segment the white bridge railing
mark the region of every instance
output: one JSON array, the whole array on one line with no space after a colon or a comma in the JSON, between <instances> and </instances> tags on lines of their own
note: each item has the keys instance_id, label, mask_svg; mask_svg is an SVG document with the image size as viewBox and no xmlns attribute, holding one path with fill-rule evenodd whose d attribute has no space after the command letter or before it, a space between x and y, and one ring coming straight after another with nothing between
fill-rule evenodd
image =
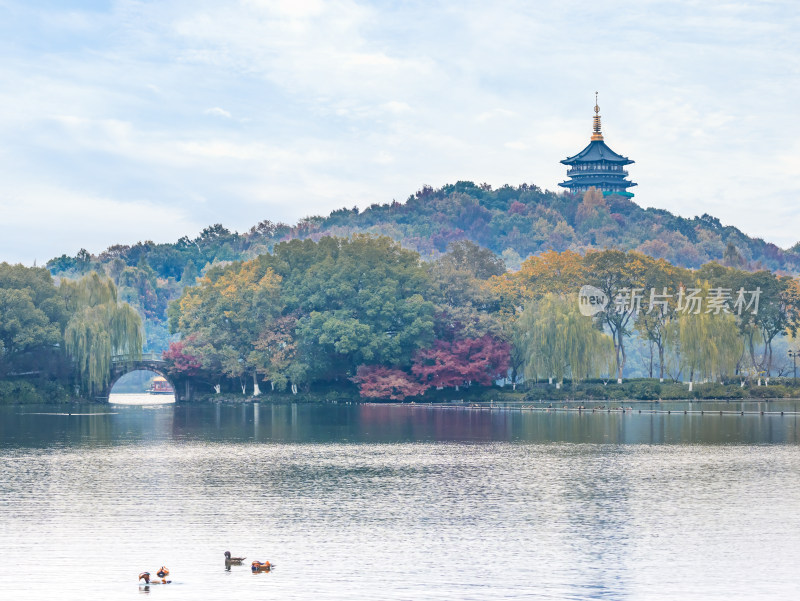
<instances>
[{"instance_id":1,"label":"white bridge railing","mask_svg":"<svg viewBox=\"0 0 800 601\"><path fill-rule=\"evenodd\" d=\"M160 353L143 353L138 355L130 354L112 356L112 363L123 363L146 362L155 362L162 363L164 362Z\"/></svg>"}]
</instances>

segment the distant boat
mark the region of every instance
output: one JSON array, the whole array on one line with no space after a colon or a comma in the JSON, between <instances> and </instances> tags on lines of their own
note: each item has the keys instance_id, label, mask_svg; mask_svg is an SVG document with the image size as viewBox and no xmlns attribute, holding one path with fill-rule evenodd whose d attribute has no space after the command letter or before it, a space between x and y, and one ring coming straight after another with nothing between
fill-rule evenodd
<instances>
[{"instance_id":1,"label":"distant boat","mask_svg":"<svg viewBox=\"0 0 800 601\"><path fill-rule=\"evenodd\" d=\"M174 395L174 390L167 380L160 376L154 378L148 392L149 394L160 395Z\"/></svg>"}]
</instances>

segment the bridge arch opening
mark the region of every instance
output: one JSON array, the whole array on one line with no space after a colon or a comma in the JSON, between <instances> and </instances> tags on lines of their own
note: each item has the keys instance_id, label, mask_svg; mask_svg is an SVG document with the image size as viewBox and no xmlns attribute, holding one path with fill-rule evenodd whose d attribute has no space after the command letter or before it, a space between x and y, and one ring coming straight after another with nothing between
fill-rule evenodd
<instances>
[{"instance_id":1,"label":"bridge arch opening","mask_svg":"<svg viewBox=\"0 0 800 601\"><path fill-rule=\"evenodd\" d=\"M113 404L139 405L168 404L176 402L175 389L168 375L152 369L134 369L123 374L110 383L108 401Z\"/></svg>"}]
</instances>

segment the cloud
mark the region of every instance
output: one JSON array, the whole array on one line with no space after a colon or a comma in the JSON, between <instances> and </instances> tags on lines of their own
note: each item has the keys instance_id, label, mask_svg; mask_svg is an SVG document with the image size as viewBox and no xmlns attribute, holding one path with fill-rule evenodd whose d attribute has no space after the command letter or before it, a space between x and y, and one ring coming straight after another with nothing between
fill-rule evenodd
<instances>
[{"instance_id":1,"label":"cloud","mask_svg":"<svg viewBox=\"0 0 800 601\"><path fill-rule=\"evenodd\" d=\"M595 90L599 90L604 133L611 148L637 161L629 168L638 202L692 216L706 211L750 233L787 246L800 230L795 186L800 150L791 127L800 90L800 51L792 42L800 17L789 2L727 4L620 0L607 6L573 0L407 3L242 0L221 4L210 0L112 3L108 8L59 10L11 0L0 32L0 199L6 256L28 258L65 252L164 235L171 240L216 221L241 230L265 218L288 221L338 208L404 198L424 184L437 186L463 178L498 185L529 182L554 190L566 174L559 162L588 144ZM102 228L85 227L93 211L101 217ZM117 227L111 214L122 215L127 227Z\"/></svg>"},{"instance_id":2,"label":"cloud","mask_svg":"<svg viewBox=\"0 0 800 601\"><path fill-rule=\"evenodd\" d=\"M231 113L221 108L217 107L213 107L205 110L204 114L223 117L228 119L232 118Z\"/></svg>"},{"instance_id":3,"label":"cloud","mask_svg":"<svg viewBox=\"0 0 800 601\"><path fill-rule=\"evenodd\" d=\"M479 114L481 115L476 116L475 120L482 123L488 121L500 118L513 117L517 116L515 112L501 108L497 108L483 113Z\"/></svg>"},{"instance_id":4,"label":"cloud","mask_svg":"<svg viewBox=\"0 0 800 601\"><path fill-rule=\"evenodd\" d=\"M297 19L302 18L317 17L325 12L325 3L319 0L246 0L243 5L253 7L266 13Z\"/></svg>"},{"instance_id":5,"label":"cloud","mask_svg":"<svg viewBox=\"0 0 800 601\"><path fill-rule=\"evenodd\" d=\"M410 112L412 111L411 107L407 103L403 102L395 101L391 101L383 104L383 107L390 111L390 112L400 114Z\"/></svg>"},{"instance_id":6,"label":"cloud","mask_svg":"<svg viewBox=\"0 0 800 601\"><path fill-rule=\"evenodd\" d=\"M376 163L385 165L393 163L395 161L395 157L389 153L384 151L380 151L373 160Z\"/></svg>"},{"instance_id":7,"label":"cloud","mask_svg":"<svg viewBox=\"0 0 800 601\"><path fill-rule=\"evenodd\" d=\"M173 241L182 235L198 233L206 224L198 222L182 210L145 201L122 202L111 198L94 197L58 188L38 184L19 189L0 186L0 207L3 235L0 239L0 256L4 261L31 263L35 258L41 264L54 257L63 254L74 255L81 247L97 254L113 243L130 244L146 239L162 242Z\"/></svg>"}]
</instances>

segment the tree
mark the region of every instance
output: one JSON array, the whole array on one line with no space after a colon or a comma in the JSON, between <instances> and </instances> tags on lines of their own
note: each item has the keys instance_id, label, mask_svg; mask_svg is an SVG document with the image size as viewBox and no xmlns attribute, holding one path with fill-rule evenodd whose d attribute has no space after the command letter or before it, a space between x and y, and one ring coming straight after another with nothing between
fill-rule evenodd
<instances>
[{"instance_id":1,"label":"tree","mask_svg":"<svg viewBox=\"0 0 800 601\"><path fill-rule=\"evenodd\" d=\"M639 312L641 297L645 285L644 276L654 259L633 251L625 252L614 250L608 250L600 252L592 251L587 253L583 261L588 274L587 281L605 294L609 302L605 310L597 314L598 321L610 330L614 345L617 381L621 382L626 359L625 338L630 332L634 321Z\"/></svg>"},{"instance_id":2,"label":"tree","mask_svg":"<svg viewBox=\"0 0 800 601\"><path fill-rule=\"evenodd\" d=\"M408 397L423 394L429 386L422 384L410 377L408 373L401 370L375 365L369 366L363 365L358 367L357 375L351 380L359 385L360 396L367 398L402 400Z\"/></svg>"},{"instance_id":3,"label":"tree","mask_svg":"<svg viewBox=\"0 0 800 601\"><path fill-rule=\"evenodd\" d=\"M81 248L76 255L76 259L75 264L77 269L80 273L84 273L89 269L91 262L92 257L90 253L85 249Z\"/></svg>"},{"instance_id":4,"label":"tree","mask_svg":"<svg viewBox=\"0 0 800 601\"><path fill-rule=\"evenodd\" d=\"M448 244L446 252L437 262L443 265L450 266L456 270L469 273L472 277L482 280L505 273L506 269L502 259L491 251L468 240L462 240Z\"/></svg>"},{"instance_id":5,"label":"tree","mask_svg":"<svg viewBox=\"0 0 800 601\"><path fill-rule=\"evenodd\" d=\"M741 268L746 264L746 260L741 254L733 241L729 240L723 255L723 262L727 267Z\"/></svg>"},{"instance_id":6,"label":"tree","mask_svg":"<svg viewBox=\"0 0 800 601\"><path fill-rule=\"evenodd\" d=\"M48 270L44 268L28 268L21 265L10 265L6 263L0 263L0 372L11 370L24 372L39 369L37 357L46 354L59 344L67 318L66 308Z\"/></svg>"},{"instance_id":7,"label":"tree","mask_svg":"<svg viewBox=\"0 0 800 601\"><path fill-rule=\"evenodd\" d=\"M756 365L753 340L755 332L759 332L764 346L764 359L760 366L769 376L772 370L773 356L772 343L776 337L788 334L794 335L800 326L800 285L797 280L787 276L781 277L767 271L761 271L745 275L739 279L739 288L748 291L760 291L760 300L757 312L752 310L743 312L741 323L749 341L748 345L752 360Z\"/></svg>"},{"instance_id":8,"label":"tree","mask_svg":"<svg viewBox=\"0 0 800 601\"><path fill-rule=\"evenodd\" d=\"M273 254L262 255L250 261L211 269L196 287L185 289L180 301L170 307L170 326L173 332L194 333L213 346L221 374L229 378L241 379L252 373L257 392L257 375L269 378L274 387L283 388L290 382L294 385L354 375L359 364L410 365L412 352L432 339L434 305L421 295L429 292L429 278L417 254L403 249L388 239L357 236L351 240L326 238L318 242L297 240L276 245Z\"/></svg>"},{"instance_id":9,"label":"tree","mask_svg":"<svg viewBox=\"0 0 800 601\"><path fill-rule=\"evenodd\" d=\"M170 343L168 349L162 353L162 357L167 363L169 372L175 375L187 377L206 383L219 393L222 374L222 360L220 350L203 337L208 332L194 332L181 340Z\"/></svg>"},{"instance_id":10,"label":"tree","mask_svg":"<svg viewBox=\"0 0 800 601\"><path fill-rule=\"evenodd\" d=\"M95 271L77 281L62 280L59 290L64 300L67 310L71 315L64 332L66 353L74 360L80 385L84 392L93 394L105 387L109 382L112 357L119 354L135 357L142 353L142 324L140 316L130 305L118 301L116 288L110 279L100 277Z\"/></svg>"},{"instance_id":11,"label":"tree","mask_svg":"<svg viewBox=\"0 0 800 601\"><path fill-rule=\"evenodd\" d=\"M283 295L286 300L286 312L297 315L296 335L299 361L309 367L308 377L315 380L334 379L340 375L354 376L358 366L374 364L401 366L408 365L415 350L429 343L433 336L434 304L425 298L429 294L430 279L417 253L406 250L386 237L355 236L351 239L324 238L317 243L310 240L296 240L276 245L273 256L264 256L263 260L273 265L284 276Z\"/></svg>"},{"instance_id":12,"label":"tree","mask_svg":"<svg viewBox=\"0 0 800 601\"><path fill-rule=\"evenodd\" d=\"M197 268L195 264L191 259L185 265L181 277L180 281L186 285L194 285L198 274Z\"/></svg>"},{"instance_id":13,"label":"tree","mask_svg":"<svg viewBox=\"0 0 800 601\"><path fill-rule=\"evenodd\" d=\"M52 322L45 311L35 305L30 291L25 289L0 289L0 314L3 318L0 322L0 339L3 345L4 355L9 356L20 354L48 345L55 345L60 341L61 333L57 323Z\"/></svg>"},{"instance_id":14,"label":"tree","mask_svg":"<svg viewBox=\"0 0 800 601\"><path fill-rule=\"evenodd\" d=\"M488 288L499 297L503 312L512 314L520 311L525 303L531 300L540 299L550 293L567 296L576 293L587 281L587 268L581 255L569 250L558 252L549 250L539 255L530 257L523 262L519 271L491 278L487 284Z\"/></svg>"},{"instance_id":15,"label":"tree","mask_svg":"<svg viewBox=\"0 0 800 601\"><path fill-rule=\"evenodd\" d=\"M613 354L613 345L610 337L593 326L592 320L580 313L577 299L574 295L566 298L547 293L542 299L530 302L525 308L515 326L517 333L515 338L523 358L526 377L535 380L545 377L560 383L569 375L574 384L579 380L598 375L609 368Z\"/></svg>"},{"instance_id":16,"label":"tree","mask_svg":"<svg viewBox=\"0 0 800 601\"><path fill-rule=\"evenodd\" d=\"M254 344L254 349L251 354L250 359L264 379L271 382L272 389L284 390L291 379L299 383L297 376L300 372L294 369L295 377L290 378L290 370L297 360L297 347L294 334L297 321L294 315L287 315L276 319L263 330Z\"/></svg>"},{"instance_id":17,"label":"tree","mask_svg":"<svg viewBox=\"0 0 800 601\"><path fill-rule=\"evenodd\" d=\"M432 348L417 351L414 356L412 371L423 383L439 387L454 387L458 390L459 386L474 383L486 386L491 385L494 380L505 377L509 364L509 344L486 335L478 339L469 338L448 342L437 339Z\"/></svg>"},{"instance_id":18,"label":"tree","mask_svg":"<svg viewBox=\"0 0 800 601\"><path fill-rule=\"evenodd\" d=\"M608 206L602 192L594 187L592 187L584 194L582 202L578 206L576 211L575 220L576 227L579 231L586 232L599 229L611 219L609 213Z\"/></svg>"},{"instance_id":19,"label":"tree","mask_svg":"<svg viewBox=\"0 0 800 601\"><path fill-rule=\"evenodd\" d=\"M497 263L490 261L483 256L484 249L470 243L459 243L452 245L454 256L448 253L430 265L430 299L436 303L435 326L435 338L452 341L458 338L478 338L487 334L500 338L503 334L503 325L498 313L499 306L495 295L485 283L475 275L476 270L487 276L498 271ZM467 256L471 253L480 256L487 262L482 266L476 266L465 260L456 259L461 254Z\"/></svg>"},{"instance_id":20,"label":"tree","mask_svg":"<svg viewBox=\"0 0 800 601\"><path fill-rule=\"evenodd\" d=\"M206 366L201 352L198 352L197 347L198 338L197 334L192 334L185 339L180 341L171 342L168 349L162 353L162 359L169 365L168 370L170 373L193 377L199 375Z\"/></svg>"},{"instance_id":21,"label":"tree","mask_svg":"<svg viewBox=\"0 0 800 601\"><path fill-rule=\"evenodd\" d=\"M665 336L666 347L678 356L681 368L688 373L689 381L693 382L696 378L720 380L731 376L735 373L744 349L744 344L734 316L729 314L698 313L681 315L667 325Z\"/></svg>"},{"instance_id":22,"label":"tree","mask_svg":"<svg viewBox=\"0 0 800 601\"><path fill-rule=\"evenodd\" d=\"M213 354L215 358L204 361L208 365L214 365L227 377L237 379L244 394L246 387L246 379L252 376L254 396L259 394L256 359L253 354L254 345L262 331L279 315L282 307L280 296L280 283L282 278L258 259L242 263L236 263L225 268L213 268L196 287L186 288L171 315L171 328L187 335L195 334L211 347L205 347L205 355Z\"/></svg>"},{"instance_id":23,"label":"tree","mask_svg":"<svg viewBox=\"0 0 800 601\"><path fill-rule=\"evenodd\" d=\"M777 275L765 270L752 273L723 266L715 262L710 262L702 267L696 274L699 282L729 296L726 309L735 314L741 331L745 338L748 352L752 364L760 370L770 374L773 360L772 344L776 337L795 333L800 325L800 283L791 277ZM759 340L763 347L763 354L760 360L756 357L756 350Z\"/></svg>"},{"instance_id":24,"label":"tree","mask_svg":"<svg viewBox=\"0 0 800 601\"><path fill-rule=\"evenodd\" d=\"M684 270L673 266L663 259L647 261L645 270L642 277L642 283L644 300L647 304L647 309L639 312L635 317L635 327L645 339L655 346L658 352L659 378L663 382L666 366L665 341L667 328L669 323L677 317L677 297L675 293L680 286L682 281L687 281L689 274ZM650 361L650 377L652 377L652 348L651 346Z\"/></svg>"}]
</instances>

